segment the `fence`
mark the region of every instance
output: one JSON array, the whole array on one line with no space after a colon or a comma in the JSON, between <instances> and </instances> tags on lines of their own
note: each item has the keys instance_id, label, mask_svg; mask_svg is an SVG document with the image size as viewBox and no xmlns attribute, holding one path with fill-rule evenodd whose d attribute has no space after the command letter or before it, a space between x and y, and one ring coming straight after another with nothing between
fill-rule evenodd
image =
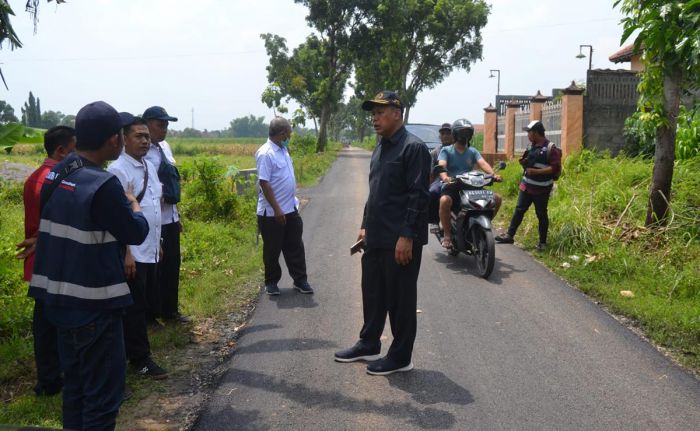
<instances>
[{"instance_id":1,"label":"fence","mask_svg":"<svg viewBox=\"0 0 700 431\"><path fill-rule=\"evenodd\" d=\"M500 116L497 118L496 135L497 140L495 149L497 153L501 153L505 152L505 116Z\"/></svg>"},{"instance_id":2,"label":"fence","mask_svg":"<svg viewBox=\"0 0 700 431\"><path fill-rule=\"evenodd\" d=\"M561 139L562 129L561 125L562 103L561 99L559 100L545 103L542 108L542 122L546 130L545 134L549 140L559 147L561 147Z\"/></svg>"},{"instance_id":3,"label":"fence","mask_svg":"<svg viewBox=\"0 0 700 431\"><path fill-rule=\"evenodd\" d=\"M522 130L530 121L530 103L521 108L521 112L516 113L514 122L515 122L514 132L515 137L514 148L515 153L521 153L531 145L527 136L527 132Z\"/></svg>"}]
</instances>

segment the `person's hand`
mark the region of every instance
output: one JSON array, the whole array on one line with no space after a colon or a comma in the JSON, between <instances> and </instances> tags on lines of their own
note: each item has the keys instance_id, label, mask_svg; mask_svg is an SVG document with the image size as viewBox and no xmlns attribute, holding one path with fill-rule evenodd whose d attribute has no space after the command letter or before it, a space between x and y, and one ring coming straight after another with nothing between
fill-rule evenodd
<instances>
[{"instance_id":1,"label":"person's hand","mask_svg":"<svg viewBox=\"0 0 700 431\"><path fill-rule=\"evenodd\" d=\"M178 224L179 233L183 233L184 231L184 226L181 220L180 220L177 222Z\"/></svg>"},{"instance_id":2,"label":"person's hand","mask_svg":"<svg viewBox=\"0 0 700 431\"><path fill-rule=\"evenodd\" d=\"M275 218L276 222L282 225L286 225L286 218L284 213L280 210L275 210Z\"/></svg>"},{"instance_id":3,"label":"person's hand","mask_svg":"<svg viewBox=\"0 0 700 431\"><path fill-rule=\"evenodd\" d=\"M503 179L500 175L494 174L492 176L494 180L494 181L499 182L501 182Z\"/></svg>"},{"instance_id":4,"label":"person's hand","mask_svg":"<svg viewBox=\"0 0 700 431\"><path fill-rule=\"evenodd\" d=\"M127 251L125 258L124 265L125 269L125 273L128 280L132 280L136 274L136 263L134 258L132 254Z\"/></svg>"},{"instance_id":5,"label":"person's hand","mask_svg":"<svg viewBox=\"0 0 700 431\"><path fill-rule=\"evenodd\" d=\"M16 255L16 259L25 259L35 253L37 237L33 237L31 238L27 238L21 242L15 245L18 251Z\"/></svg>"},{"instance_id":6,"label":"person's hand","mask_svg":"<svg viewBox=\"0 0 700 431\"><path fill-rule=\"evenodd\" d=\"M538 169L534 168L530 167L531 168L526 168L526 173L528 176L535 175L536 175L536 172L534 172Z\"/></svg>"},{"instance_id":7,"label":"person's hand","mask_svg":"<svg viewBox=\"0 0 700 431\"><path fill-rule=\"evenodd\" d=\"M159 247L159 261L163 259L164 252L162 247Z\"/></svg>"},{"instance_id":8,"label":"person's hand","mask_svg":"<svg viewBox=\"0 0 700 431\"><path fill-rule=\"evenodd\" d=\"M360 229L357 237L356 241L360 241L360 240L364 241L366 236L366 232L365 229Z\"/></svg>"},{"instance_id":9,"label":"person's hand","mask_svg":"<svg viewBox=\"0 0 700 431\"><path fill-rule=\"evenodd\" d=\"M395 253L395 260L397 264L402 265L407 265L411 261L412 257L412 253L413 239L411 238L400 236L396 244Z\"/></svg>"},{"instance_id":10,"label":"person's hand","mask_svg":"<svg viewBox=\"0 0 700 431\"><path fill-rule=\"evenodd\" d=\"M134 187L133 183L128 183L127 188L125 191L125 194L130 204L137 203L138 203L137 199L133 193L134 191Z\"/></svg>"}]
</instances>

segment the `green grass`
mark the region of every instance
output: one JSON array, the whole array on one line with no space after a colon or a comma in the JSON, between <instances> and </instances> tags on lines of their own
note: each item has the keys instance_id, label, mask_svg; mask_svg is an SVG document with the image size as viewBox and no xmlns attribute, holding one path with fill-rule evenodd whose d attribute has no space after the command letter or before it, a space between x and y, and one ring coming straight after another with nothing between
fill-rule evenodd
<instances>
[{"instance_id":1,"label":"green grass","mask_svg":"<svg viewBox=\"0 0 700 431\"><path fill-rule=\"evenodd\" d=\"M648 228L644 226L652 161L641 159L613 158L585 151L566 160L563 175L557 183L549 204L550 226L548 241L550 251L536 255L553 270L586 293L599 300L612 311L635 319L655 343L674 350L682 364L700 370L700 180L697 173L700 168L700 157L677 165L673 179L672 220L666 227ZM515 161L503 173L505 181L494 188L504 196L504 205L496 221L505 227L510 220L517 198L517 187L522 171ZM536 216L532 207L515 237L527 249L533 249L538 241ZM631 290L635 296L631 298L620 295L622 290ZM566 262L570 268L561 266Z\"/></svg>"},{"instance_id":2,"label":"green grass","mask_svg":"<svg viewBox=\"0 0 700 431\"><path fill-rule=\"evenodd\" d=\"M235 193L234 180L226 176L231 164L241 169L255 166L254 152L265 140L256 143L231 141L219 142L188 140L174 140L175 153L183 175L183 199L179 206L183 216L184 230L181 240L182 265L181 269L180 300L182 311L196 320L211 318L220 319L230 313L238 313L257 297L262 275L261 243L256 246L256 191L252 188L240 196ZM36 398L30 390L35 378L31 332L32 300L26 297L26 283L22 281L22 262L14 259L14 245L23 238L22 184L0 182L0 300L0 383L2 398L0 405L0 423L59 427L61 422L61 397ZM313 143L301 141L291 147L298 183L302 186L312 186L330 167L340 146L332 142L327 152L318 155L312 151ZM150 336L152 351L157 361L167 368L175 369L187 360L177 353L190 342L190 333L176 326L169 326ZM134 395L123 405L120 418L130 418L130 411L139 411L139 401L153 393L168 393L168 382L147 382L128 372L127 382ZM38 165L44 157L35 149L41 146L22 144L18 152L5 156L8 161ZM202 148L202 154L194 150Z\"/></svg>"}]
</instances>

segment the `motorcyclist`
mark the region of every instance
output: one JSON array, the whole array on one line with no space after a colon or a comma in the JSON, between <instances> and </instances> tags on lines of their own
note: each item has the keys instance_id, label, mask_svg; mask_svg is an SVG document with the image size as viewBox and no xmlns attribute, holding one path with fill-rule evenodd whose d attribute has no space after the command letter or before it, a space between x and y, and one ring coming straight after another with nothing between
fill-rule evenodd
<instances>
[{"instance_id":1,"label":"motorcyclist","mask_svg":"<svg viewBox=\"0 0 700 431\"><path fill-rule=\"evenodd\" d=\"M502 177L496 174L490 165L481 155L477 149L471 147L470 142L474 133L474 126L466 119L457 119L452 125L452 134L455 142L452 146L443 147L438 156L438 168L440 179L443 183L439 207L439 217L444 233L442 244L445 249L450 249L452 245L452 236L450 218L450 213L455 205L459 205L460 201L459 194L459 183L454 181L457 176L473 170L475 165L488 174L492 175L495 181L501 181ZM501 197L495 194L496 205L494 211L494 217L498 210L502 201Z\"/></svg>"},{"instance_id":2,"label":"motorcyclist","mask_svg":"<svg viewBox=\"0 0 700 431\"><path fill-rule=\"evenodd\" d=\"M429 190L430 195L429 199L428 220L430 224L431 233L432 232L438 229L439 217L439 202L441 194L442 183L434 169L431 173L431 184ZM440 146L435 147L430 153L432 160L431 167L435 168L438 164L438 157L441 150L445 147L453 144L454 140L451 131L451 123L443 123L439 130Z\"/></svg>"}]
</instances>

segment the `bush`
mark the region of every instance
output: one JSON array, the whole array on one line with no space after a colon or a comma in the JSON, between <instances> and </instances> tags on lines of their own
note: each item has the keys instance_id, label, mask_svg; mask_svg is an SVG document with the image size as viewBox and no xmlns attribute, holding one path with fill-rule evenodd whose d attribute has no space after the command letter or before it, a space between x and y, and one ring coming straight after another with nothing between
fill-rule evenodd
<instances>
[{"instance_id":1,"label":"bush","mask_svg":"<svg viewBox=\"0 0 700 431\"><path fill-rule=\"evenodd\" d=\"M636 112L625 121L624 135L625 139L624 153L632 157L640 156L647 157L652 157L655 151L656 133L656 125L659 120L652 113ZM700 113L697 106L689 111L685 106L681 105L678 120L676 140L676 159L681 160L690 159L700 154Z\"/></svg>"}]
</instances>

